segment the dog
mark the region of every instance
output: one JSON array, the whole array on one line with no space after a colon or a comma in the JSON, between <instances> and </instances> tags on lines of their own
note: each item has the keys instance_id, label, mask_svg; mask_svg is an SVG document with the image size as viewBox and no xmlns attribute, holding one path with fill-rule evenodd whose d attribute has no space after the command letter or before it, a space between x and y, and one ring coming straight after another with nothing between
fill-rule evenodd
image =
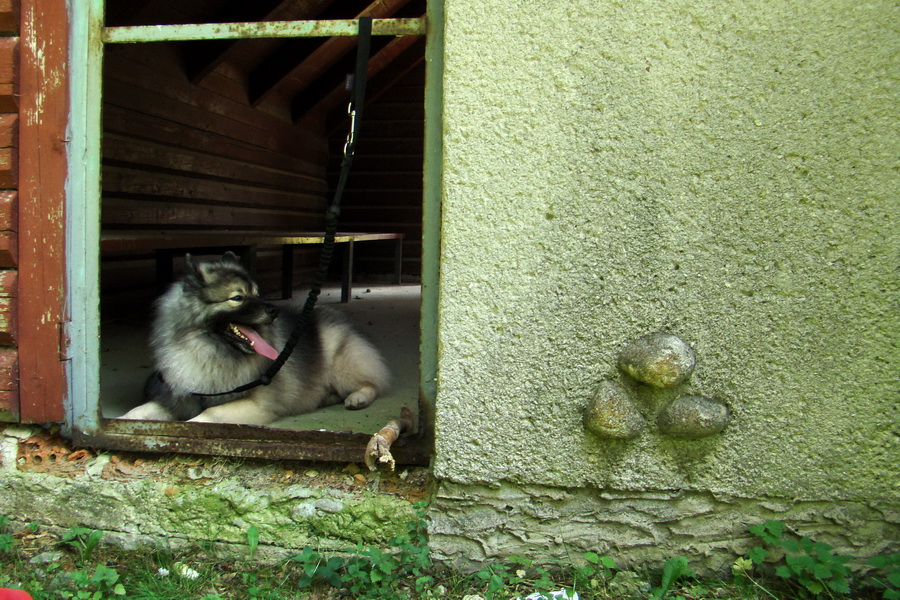
<instances>
[{"instance_id":1,"label":"dog","mask_svg":"<svg viewBox=\"0 0 900 600\"><path fill-rule=\"evenodd\" d=\"M333 310L315 309L289 359L269 383L243 392L214 396L202 395L228 392L261 376L287 343L301 312L296 305L280 307L261 299L257 285L234 253L228 252L218 261L196 263L187 255L184 275L158 299L150 337L156 367L144 386L144 402L120 418L140 420L176 420L265 425L284 417L306 413L339 402L352 410L367 408L389 385L389 373L383 358L373 344Z\"/></svg>"}]
</instances>

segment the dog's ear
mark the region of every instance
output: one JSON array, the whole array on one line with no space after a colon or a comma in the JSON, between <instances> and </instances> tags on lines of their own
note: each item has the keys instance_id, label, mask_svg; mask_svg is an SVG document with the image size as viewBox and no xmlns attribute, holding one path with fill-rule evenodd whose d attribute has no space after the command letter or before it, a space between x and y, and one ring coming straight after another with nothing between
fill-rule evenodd
<instances>
[{"instance_id":1,"label":"dog's ear","mask_svg":"<svg viewBox=\"0 0 900 600\"><path fill-rule=\"evenodd\" d=\"M185 280L190 280L199 283L203 283L203 276L193 259L190 253L185 253L184 272Z\"/></svg>"},{"instance_id":2,"label":"dog's ear","mask_svg":"<svg viewBox=\"0 0 900 600\"><path fill-rule=\"evenodd\" d=\"M223 262L230 262L238 264L242 264L238 256L234 252L230 251L226 251L222 258Z\"/></svg>"}]
</instances>

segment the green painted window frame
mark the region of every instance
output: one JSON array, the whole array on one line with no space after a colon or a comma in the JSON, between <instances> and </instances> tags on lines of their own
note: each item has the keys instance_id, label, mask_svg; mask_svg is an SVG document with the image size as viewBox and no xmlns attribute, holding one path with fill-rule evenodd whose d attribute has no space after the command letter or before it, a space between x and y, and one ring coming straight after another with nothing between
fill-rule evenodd
<instances>
[{"instance_id":1,"label":"green painted window frame","mask_svg":"<svg viewBox=\"0 0 900 600\"><path fill-rule=\"evenodd\" d=\"M99 254L101 196L102 80L103 53L105 44L261 37L324 37L357 35L357 20L241 23L124 27L104 28L104 0L85 0L70 3L70 67L69 173L66 189L66 229L68 337L67 385L65 433L78 443L123 450L179 451L258 457L343 460L358 453L357 440L311 435L297 444L298 431L287 437L269 429L267 435L249 434L239 426L184 423L143 423L102 419L100 411L100 339ZM433 407L437 392L438 300L442 174L443 0L429 0L425 19L373 19L373 35L426 35L425 147L423 215L423 256L420 359L421 424L408 456L410 462L427 462L433 446Z\"/></svg>"}]
</instances>

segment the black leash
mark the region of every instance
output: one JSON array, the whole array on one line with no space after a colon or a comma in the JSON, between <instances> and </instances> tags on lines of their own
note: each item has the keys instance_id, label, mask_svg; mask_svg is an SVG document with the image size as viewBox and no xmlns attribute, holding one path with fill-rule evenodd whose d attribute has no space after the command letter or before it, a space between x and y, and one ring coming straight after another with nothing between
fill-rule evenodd
<instances>
[{"instance_id":1,"label":"black leash","mask_svg":"<svg viewBox=\"0 0 900 600\"><path fill-rule=\"evenodd\" d=\"M344 148L339 178L333 199L325 214L325 234L317 271L308 296L297 322L284 348L262 376L257 379L227 392L215 393L204 393L192 392L193 396L210 397L221 396L244 392L260 385L268 385L290 357L308 323L327 276L334 249L340 205L353 159L363 110L367 72L371 43L372 17L362 17L358 19L359 33L355 71L351 81L351 96L348 108L350 120L350 128Z\"/></svg>"}]
</instances>

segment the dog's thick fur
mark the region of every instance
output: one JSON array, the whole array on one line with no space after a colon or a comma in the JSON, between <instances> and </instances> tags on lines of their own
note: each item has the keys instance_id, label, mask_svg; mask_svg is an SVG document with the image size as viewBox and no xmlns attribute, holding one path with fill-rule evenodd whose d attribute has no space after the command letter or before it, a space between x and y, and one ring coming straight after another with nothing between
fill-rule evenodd
<instances>
[{"instance_id":1,"label":"dog's thick fur","mask_svg":"<svg viewBox=\"0 0 900 600\"><path fill-rule=\"evenodd\" d=\"M270 365L275 354L283 349L300 313L295 306L279 307L260 299L256 285L233 253L227 253L220 261L195 264L188 255L185 276L158 299L150 342L154 353L156 369L145 384L145 403L129 411L121 418L149 420L184 420L265 425L283 417L309 412L341 401L349 410L368 407L388 384L389 374L381 356L374 346L339 315L325 309L317 309L289 359L268 386L259 386L245 392L223 396L198 396L194 394L226 392L257 379Z\"/></svg>"}]
</instances>

